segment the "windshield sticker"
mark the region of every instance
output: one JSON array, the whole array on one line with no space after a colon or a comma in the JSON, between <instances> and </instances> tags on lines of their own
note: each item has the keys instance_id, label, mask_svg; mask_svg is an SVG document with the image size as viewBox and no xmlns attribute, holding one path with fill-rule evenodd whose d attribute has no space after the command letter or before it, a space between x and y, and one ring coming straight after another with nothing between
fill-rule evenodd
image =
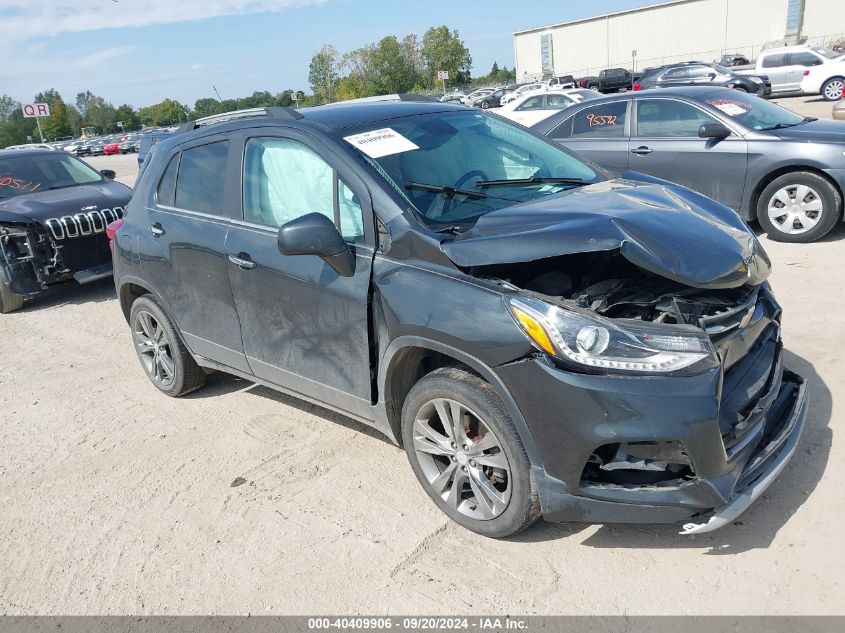
<instances>
[{"instance_id":1,"label":"windshield sticker","mask_svg":"<svg viewBox=\"0 0 845 633\"><path fill-rule=\"evenodd\" d=\"M716 101L708 101L707 103L715 107L730 116L738 116L746 113L748 111L740 105L747 105L736 102L727 100L718 100Z\"/></svg>"},{"instance_id":2,"label":"windshield sticker","mask_svg":"<svg viewBox=\"0 0 845 633\"><path fill-rule=\"evenodd\" d=\"M36 183L33 181L28 181L24 179L16 178L13 176L4 174L0 174L0 187L5 187L15 189L24 192L34 192L42 186L42 183Z\"/></svg>"},{"instance_id":3,"label":"windshield sticker","mask_svg":"<svg viewBox=\"0 0 845 633\"><path fill-rule=\"evenodd\" d=\"M590 127L598 127L617 124L617 115L598 115L591 113L586 117Z\"/></svg>"},{"instance_id":4,"label":"windshield sticker","mask_svg":"<svg viewBox=\"0 0 845 633\"><path fill-rule=\"evenodd\" d=\"M419 149L415 144L391 128L386 128L344 137L345 140L372 158L376 158Z\"/></svg>"}]
</instances>

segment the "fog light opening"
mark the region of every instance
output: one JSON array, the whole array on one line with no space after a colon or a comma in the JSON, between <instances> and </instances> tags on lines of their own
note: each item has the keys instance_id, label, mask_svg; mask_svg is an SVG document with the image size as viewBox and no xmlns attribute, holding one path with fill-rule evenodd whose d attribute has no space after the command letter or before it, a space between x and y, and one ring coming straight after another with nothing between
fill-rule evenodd
<instances>
[{"instance_id":1,"label":"fog light opening","mask_svg":"<svg viewBox=\"0 0 845 633\"><path fill-rule=\"evenodd\" d=\"M597 485L608 484L626 486L677 485L695 477L692 464L681 443L673 441L661 442L626 442L607 444L600 447L590 456L582 472L581 483L585 485Z\"/></svg>"}]
</instances>

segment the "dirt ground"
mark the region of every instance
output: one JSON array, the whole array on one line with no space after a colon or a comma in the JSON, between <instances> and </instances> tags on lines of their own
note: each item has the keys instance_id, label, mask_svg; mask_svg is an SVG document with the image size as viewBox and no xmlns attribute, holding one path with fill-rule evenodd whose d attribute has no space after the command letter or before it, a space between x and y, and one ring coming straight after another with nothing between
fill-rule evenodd
<instances>
[{"instance_id":1,"label":"dirt ground","mask_svg":"<svg viewBox=\"0 0 845 633\"><path fill-rule=\"evenodd\" d=\"M841 553L845 503L839 481L845 476L845 450L834 434L845 429L845 385L841 375L845 324L845 227L841 226L821 242L793 246L762 240L775 264L771 282L785 310L784 329L788 365L811 380L812 406L799 450L781 477L738 522L710 535L682 537L675 526L539 524L516 539L494 542L453 525L433 506L412 475L403 452L350 419L226 375L213 374L206 389L180 400L167 399L150 385L136 359L111 284L57 287L0 324L0 614L308 614L312 613L547 614L845 614L845 556ZM115 168L131 184L135 156L93 158L93 164ZM781 101L797 109L830 107L803 100Z\"/></svg>"}]
</instances>

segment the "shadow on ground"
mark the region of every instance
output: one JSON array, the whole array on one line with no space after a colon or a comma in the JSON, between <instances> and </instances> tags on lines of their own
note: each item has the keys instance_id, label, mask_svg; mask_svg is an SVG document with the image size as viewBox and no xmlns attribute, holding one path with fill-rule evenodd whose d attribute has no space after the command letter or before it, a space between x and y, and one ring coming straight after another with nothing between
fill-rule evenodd
<instances>
[{"instance_id":1,"label":"shadow on ground","mask_svg":"<svg viewBox=\"0 0 845 633\"><path fill-rule=\"evenodd\" d=\"M606 524L585 539L583 545L598 548L665 548L709 548L705 553L709 555L732 555L751 550L769 547L778 532L790 519L807 499L823 476L832 444L832 431L828 425L832 411L832 398L830 390L808 361L785 349L784 356L785 366L807 379L810 399L809 411L798 449L782 474L756 502L732 524L710 534L694 536L683 536L678 533L681 525ZM547 541L570 537L589 526L585 524L556 524L544 523L514 538L519 541Z\"/></svg>"},{"instance_id":2,"label":"shadow on ground","mask_svg":"<svg viewBox=\"0 0 845 633\"><path fill-rule=\"evenodd\" d=\"M80 285L74 281L64 282L50 286L34 297L26 301L19 313L43 311L60 308L66 305L78 305L87 303L108 301L116 297L114 282L111 277L84 285Z\"/></svg>"}]
</instances>

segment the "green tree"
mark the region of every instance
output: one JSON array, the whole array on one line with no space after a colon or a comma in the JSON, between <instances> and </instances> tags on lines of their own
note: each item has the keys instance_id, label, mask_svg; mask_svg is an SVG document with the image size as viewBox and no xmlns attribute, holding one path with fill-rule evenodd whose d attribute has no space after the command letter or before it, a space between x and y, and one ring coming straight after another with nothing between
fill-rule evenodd
<instances>
[{"instance_id":1,"label":"green tree","mask_svg":"<svg viewBox=\"0 0 845 633\"><path fill-rule=\"evenodd\" d=\"M46 139L51 140L71 135L72 133L68 120L67 108L61 98L56 98L50 106L50 116L45 119L42 124L42 130Z\"/></svg>"},{"instance_id":2,"label":"green tree","mask_svg":"<svg viewBox=\"0 0 845 633\"><path fill-rule=\"evenodd\" d=\"M87 115L88 103L96 96L90 91L87 90L83 92L79 92L76 96L75 103L77 109L83 118Z\"/></svg>"},{"instance_id":3,"label":"green tree","mask_svg":"<svg viewBox=\"0 0 845 633\"><path fill-rule=\"evenodd\" d=\"M138 110L138 115L142 123L146 125L153 126L175 125L187 121L190 115L185 107L178 101L167 98L161 102Z\"/></svg>"},{"instance_id":4,"label":"green tree","mask_svg":"<svg viewBox=\"0 0 845 633\"><path fill-rule=\"evenodd\" d=\"M212 98L201 98L196 101L194 107L193 112L195 118L201 118L214 115L223 112L222 105L219 100Z\"/></svg>"},{"instance_id":5,"label":"green tree","mask_svg":"<svg viewBox=\"0 0 845 633\"><path fill-rule=\"evenodd\" d=\"M123 104L116 109L118 118L123 124L123 130L126 131L136 130L141 127L140 120L137 113L131 105Z\"/></svg>"},{"instance_id":6,"label":"green tree","mask_svg":"<svg viewBox=\"0 0 845 633\"><path fill-rule=\"evenodd\" d=\"M440 70L448 71L451 83L467 83L470 78L472 59L469 51L461 39L457 30L449 31L447 26L443 25L438 27L431 27L425 32L422 43L421 54L425 65L428 85L433 85Z\"/></svg>"},{"instance_id":7,"label":"green tree","mask_svg":"<svg viewBox=\"0 0 845 633\"><path fill-rule=\"evenodd\" d=\"M110 133L118 130L116 123L120 118L120 116L112 104L106 101L103 97L97 96L92 96L88 101L84 118L85 127L94 127L98 133Z\"/></svg>"},{"instance_id":8,"label":"green tree","mask_svg":"<svg viewBox=\"0 0 845 633\"><path fill-rule=\"evenodd\" d=\"M326 43L312 58L309 68L309 82L315 97L324 102L330 102L334 100L338 78L338 54L335 48Z\"/></svg>"}]
</instances>

